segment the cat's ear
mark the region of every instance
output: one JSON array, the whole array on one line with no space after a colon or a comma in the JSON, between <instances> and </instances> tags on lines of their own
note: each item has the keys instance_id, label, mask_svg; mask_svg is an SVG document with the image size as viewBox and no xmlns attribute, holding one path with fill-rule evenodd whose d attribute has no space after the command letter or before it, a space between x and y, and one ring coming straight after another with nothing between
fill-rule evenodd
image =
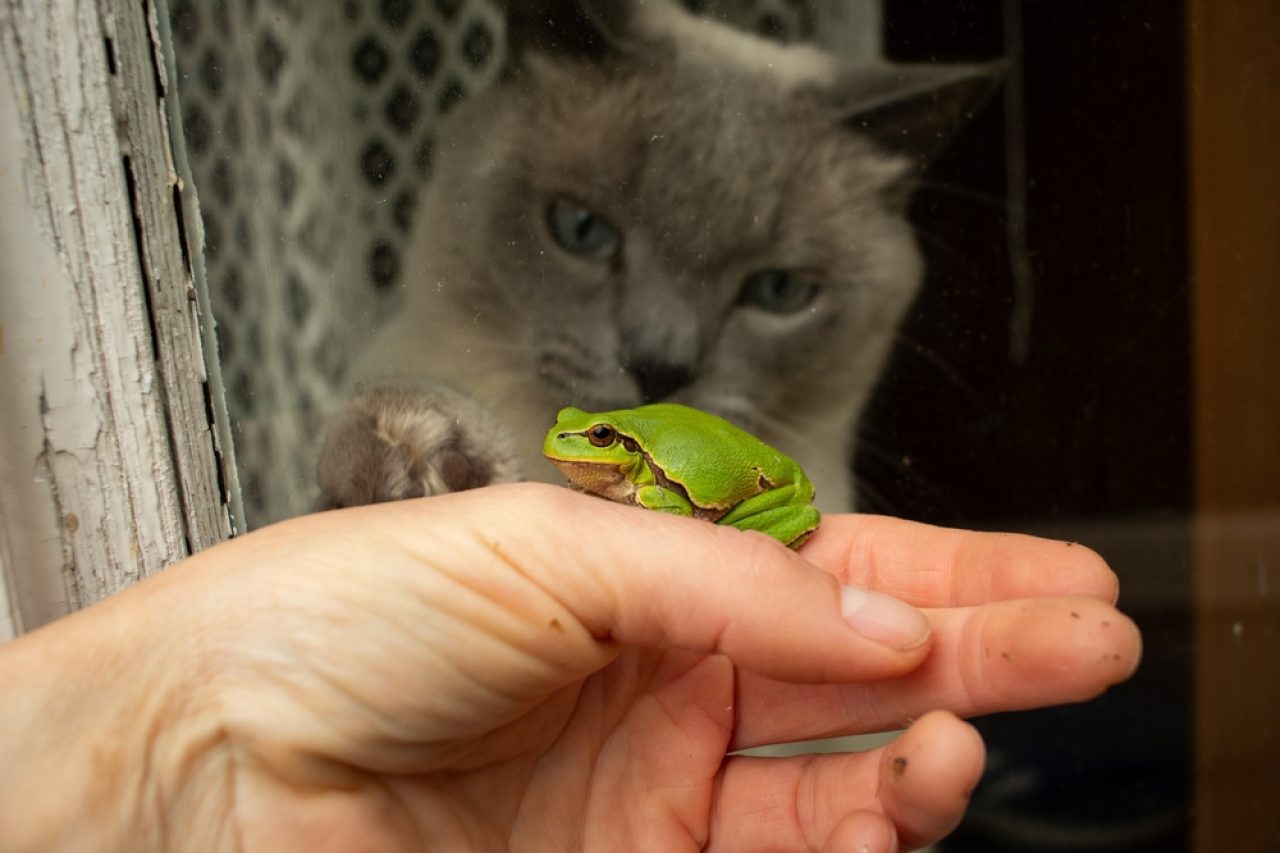
<instances>
[{"instance_id":1,"label":"cat's ear","mask_svg":"<svg viewBox=\"0 0 1280 853\"><path fill-rule=\"evenodd\" d=\"M530 53L534 52L590 61L599 61L612 54L635 47L643 40L643 30L638 22L642 15L652 14L654 10L646 7L667 7L673 5L662 0L539 0L506 0L508 52L517 65Z\"/></svg>"},{"instance_id":2,"label":"cat's ear","mask_svg":"<svg viewBox=\"0 0 1280 853\"><path fill-rule=\"evenodd\" d=\"M927 163L943 149L955 134L996 92L1006 68L1004 62L986 64L918 65L899 65L885 64L849 69L840 75L836 85L827 91L825 97L849 128L870 138L888 151L906 156L920 165Z\"/></svg>"}]
</instances>

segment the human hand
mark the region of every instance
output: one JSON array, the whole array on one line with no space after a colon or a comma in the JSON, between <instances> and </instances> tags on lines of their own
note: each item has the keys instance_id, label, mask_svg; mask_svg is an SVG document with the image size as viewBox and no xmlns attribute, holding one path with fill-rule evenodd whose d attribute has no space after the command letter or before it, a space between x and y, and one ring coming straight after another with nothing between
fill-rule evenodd
<instances>
[{"instance_id":1,"label":"human hand","mask_svg":"<svg viewBox=\"0 0 1280 853\"><path fill-rule=\"evenodd\" d=\"M1140 655L1137 629L1112 607L1116 579L1088 549L1021 536L967 533L866 516L832 516L797 555L761 535L630 509L546 486L520 485L306 517L251 534L198 555L106 603L17 642L0 664L6 682L43 685L41 707L60 710L26 725L40 735L21 757L38 765L42 749L93 757L93 768L112 788L86 792L120 849L241 847L275 850L767 849L892 851L936 840L958 822L983 766L981 739L955 716L1081 700L1128 676ZM893 744L866 753L774 759L726 757L726 751L767 743L899 727L914 722ZM842 592L841 583L861 584L926 608L927 619L883 595ZM97 646L97 658L67 653Z\"/></svg>"}]
</instances>

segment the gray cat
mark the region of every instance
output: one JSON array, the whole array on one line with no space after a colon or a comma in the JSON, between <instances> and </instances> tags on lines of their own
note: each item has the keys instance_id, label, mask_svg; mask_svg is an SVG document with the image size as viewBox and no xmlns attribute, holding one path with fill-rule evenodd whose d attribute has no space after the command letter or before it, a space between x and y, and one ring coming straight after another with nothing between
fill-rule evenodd
<instances>
[{"instance_id":1,"label":"gray cat","mask_svg":"<svg viewBox=\"0 0 1280 853\"><path fill-rule=\"evenodd\" d=\"M898 326L922 281L922 261L904 210L915 179L980 91L990 88L991 68L849 67L811 47L780 45L689 14L670 2L515 3L511 11L512 66L499 84L459 106L439 130L434 178L419 210L404 308L372 342L352 373L362 389L329 429L319 468L322 507L334 507L410 497L517 479L561 479L540 454L542 437L563 404L599 411L670 399L722 415L797 459L813 479L821 508L840 512L852 508L850 462L858 418L881 371Z\"/></svg>"}]
</instances>

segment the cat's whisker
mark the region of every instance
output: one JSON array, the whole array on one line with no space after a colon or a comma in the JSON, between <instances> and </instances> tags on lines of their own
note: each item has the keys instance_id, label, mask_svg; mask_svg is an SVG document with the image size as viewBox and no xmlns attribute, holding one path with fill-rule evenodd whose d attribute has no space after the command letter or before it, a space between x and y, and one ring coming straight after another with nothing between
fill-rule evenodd
<instances>
[{"instance_id":1,"label":"cat's whisker","mask_svg":"<svg viewBox=\"0 0 1280 853\"><path fill-rule=\"evenodd\" d=\"M901 461L901 454L884 445L878 443L873 439L869 439L866 435L868 428L864 425L858 444L858 450L860 454L864 454L869 458L890 463L896 465Z\"/></svg>"},{"instance_id":2,"label":"cat's whisker","mask_svg":"<svg viewBox=\"0 0 1280 853\"><path fill-rule=\"evenodd\" d=\"M983 207L1004 213L1020 215L1025 211L1017 205L1011 203L1005 198L978 191L962 185L934 181L924 180L916 184L916 197L932 195L938 195L970 201Z\"/></svg>"},{"instance_id":3,"label":"cat's whisker","mask_svg":"<svg viewBox=\"0 0 1280 853\"><path fill-rule=\"evenodd\" d=\"M908 514L905 506L898 505L882 490L873 483L877 480L899 481L910 488L897 488L898 492L908 492L921 496L914 503L926 506L932 505L933 511L944 516L957 514L959 508L942 484L922 474L919 468L914 466L909 454L889 451L866 435L865 430L859 439L855 473L855 489L859 497L865 495L872 500L867 506L859 502L858 511L868 511L872 505L878 512L904 517Z\"/></svg>"},{"instance_id":4,"label":"cat's whisker","mask_svg":"<svg viewBox=\"0 0 1280 853\"><path fill-rule=\"evenodd\" d=\"M916 356L935 369L982 411L989 411L992 407L982 393L953 366L936 351L922 342L900 330L894 336L893 345Z\"/></svg>"},{"instance_id":5,"label":"cat's whisker","mask_svg":"<svg viewBox=\"0 0 1280 853\"><path fill-rule=\"evenodd\" d=\"M854 477L854 508L856 512L892 516L901 516L900 511L884 493L874 486L864 477Z\"/></svg>"},{"instance_id":6,"label":"cat's whisker","mask_svg":"<svg viewBox=\"0 0 1280 853\"><path fill-rule=\"evenodd\" d=\"M880 489L874 482L882 475L892 478L901 468L901 456L861 437L857 445L856 468L853 481L856 511L892 515L899 515L899 509L884 490Z\"/></svg>"},{"instance_id":7,"label":"cat's whisker","mask_svg":"<svg viewBox=\"0 0 1280 853\"><path fill-rule=\"evenodd\" d=\"M951 244L942 234L930 230L921 223L915 222L915 233L920 242L931 249L938 255L949 259L976 275L986 270L986 265L981 263L970 255Z\"/></svg>"}]
</instances>

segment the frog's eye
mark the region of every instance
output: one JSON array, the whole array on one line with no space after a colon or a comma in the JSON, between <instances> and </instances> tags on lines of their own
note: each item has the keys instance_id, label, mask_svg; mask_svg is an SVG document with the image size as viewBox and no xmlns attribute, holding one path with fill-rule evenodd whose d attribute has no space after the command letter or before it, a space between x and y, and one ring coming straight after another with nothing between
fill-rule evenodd
<instances>
[{"instance_id":1,"label":"frog's eye","mask_svg":"<svg viewBox=\"0 0 1280 853\"><path fill-rule=\"evenodd\" d=\"M739 303L754 306L774 314L792 314L810 305L819 293L820 285L813 277L799 272L775 269L768 269L752 274L746 278L739 296Z\"/></svg>"},{"instance_id":2,"label":"frog's eye","mask_svg":"<svg viewBox=\"0 0 1280 853\"><path fill-rule=\"evenodd\" d=\"M607 447L614 443L617 437L616 431L613 427L603 424L593 426L587 430L587 437L591 444L598 447Z\"/></svg>"},{"instance_id":3,"label":"frog's eye","mask_svg":"<svg viewBox=\"0 0 1280 853\"><path fill-rule=\"evenodd\" d=\"M621 241L617 228L606 219L587 207L569 198L561 197L552 201L547 210L547 219L550 230L557 243L568 252L585 257L603 259L615 254Z\"/></svg>"}]
</instances>

